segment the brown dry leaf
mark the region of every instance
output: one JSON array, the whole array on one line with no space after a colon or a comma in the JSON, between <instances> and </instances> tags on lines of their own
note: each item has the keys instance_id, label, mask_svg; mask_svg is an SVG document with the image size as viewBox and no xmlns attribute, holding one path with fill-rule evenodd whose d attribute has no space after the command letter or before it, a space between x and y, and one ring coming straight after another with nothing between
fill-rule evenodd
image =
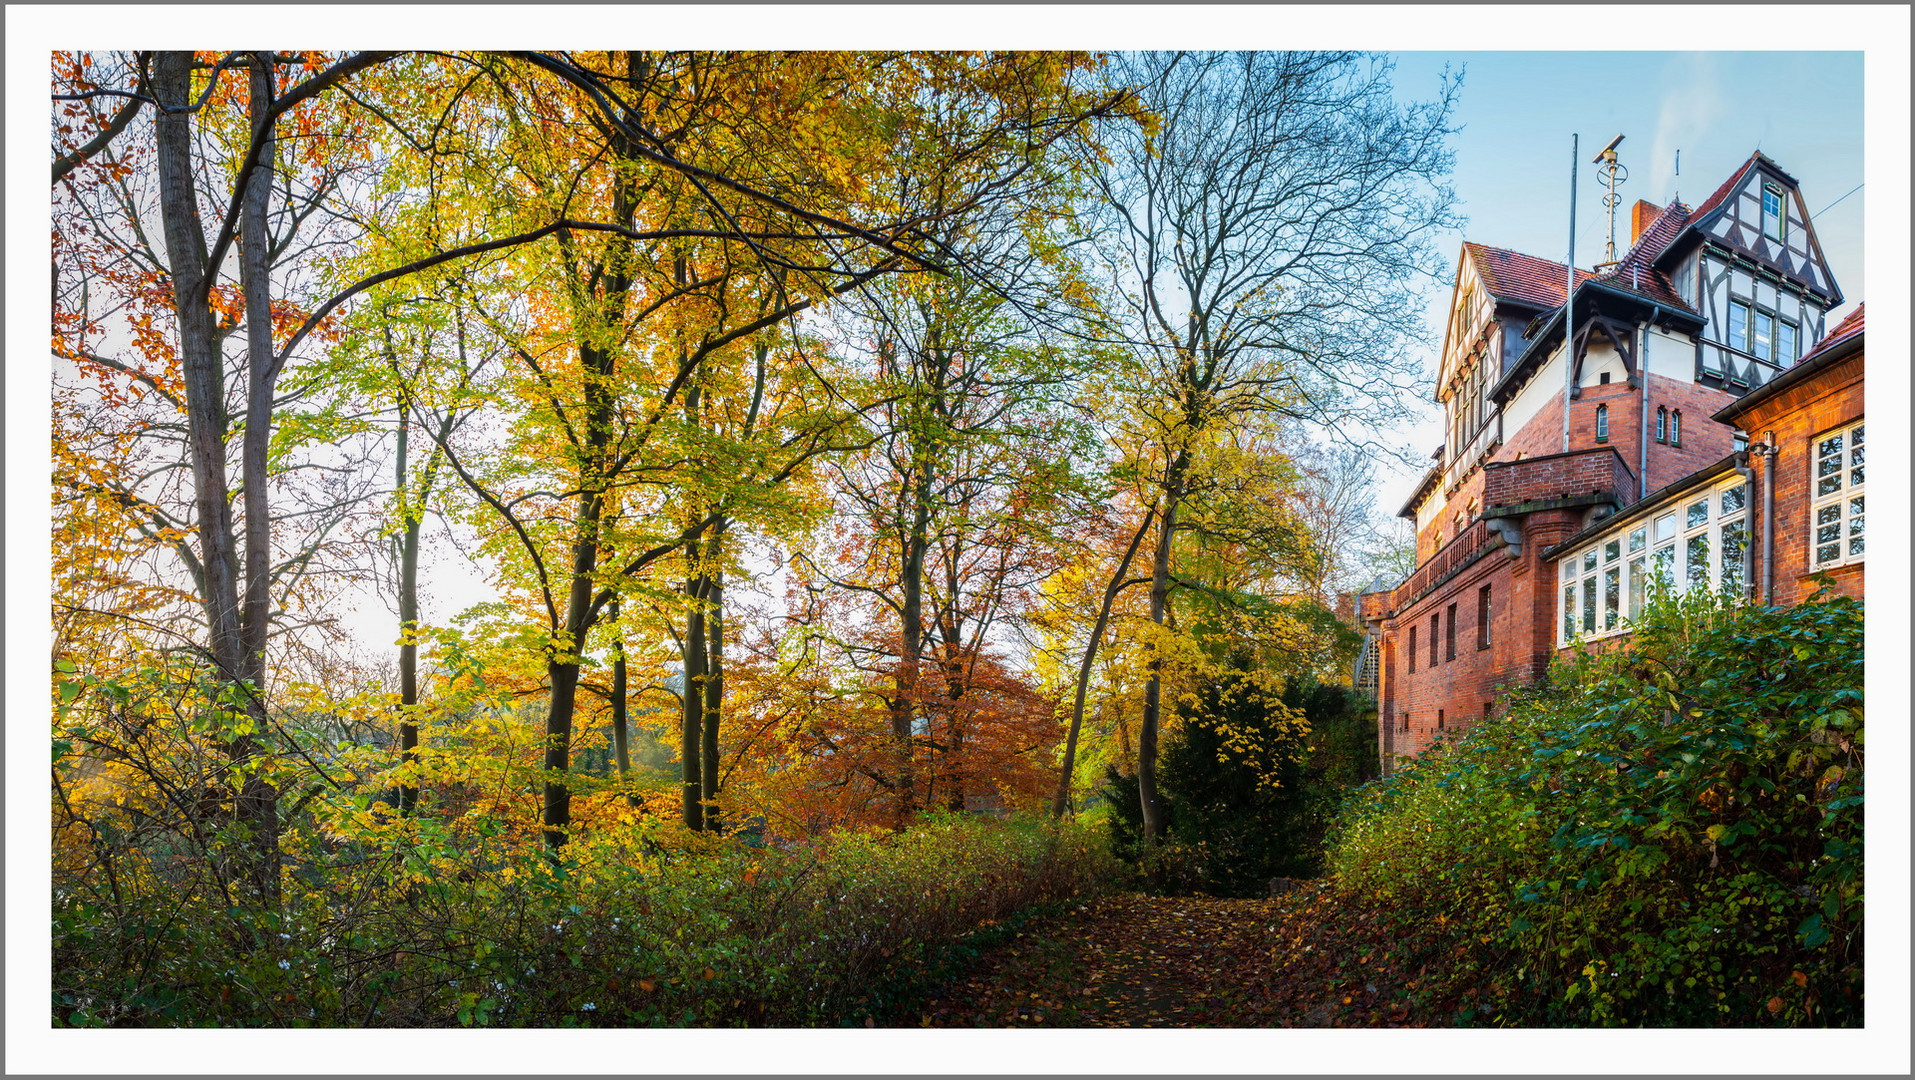
<instances>
[{"instance_id":1,"label":"brown dry leaf","mask_svg":"<svg viewBox=\"0 0 1915 1080\"><path fill-rule=\"evenodd\" d=\"M654 981L649 979L642 979L639 983L640 988L644 991L648 993L656 991L656 985Z\"/></svg>"}]
</instances>

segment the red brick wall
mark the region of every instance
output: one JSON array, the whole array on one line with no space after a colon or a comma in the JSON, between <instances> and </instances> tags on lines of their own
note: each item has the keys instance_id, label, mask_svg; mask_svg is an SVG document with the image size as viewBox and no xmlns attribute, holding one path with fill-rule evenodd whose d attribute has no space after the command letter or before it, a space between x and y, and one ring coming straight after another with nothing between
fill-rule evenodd
<instances>
[{"instance_id":1,"label":"red brick wall","mask_svg":"<svg viewBox=\"0 0 1915 1080\"><path fill-rule=\"evenodd\" d=\"M1788 605L1807 599L1817 589L1809 564L1812 527L1810 512L1816 437L1864 417L1863 358L1858 354L1750 411L1743 419L1753 440L1762 440L1772 430L1779 453L1772 459L1758 457L1754 463L1759 485L1770 484L1769 468L1774 470L1775 496L1772 585L1774 603ZM1865 564L1858 563L1825 572L1839 593L1860 599L1863 595Z\"/></svg>"},{"instance_id":2,"label":"red brick wall","mask_svg":"<svg viewBox=\"0 0 1915 1080\"><path fill-rule=\"evenodd\" d=\"M1711 417L1734 400L1734 395L1689 381L1651 375L1649 379L1649 459L1645 494L1651 494L1725 457L1734 450L1734 426L1716 423ZM1682 441L1680 446L1655 443L1655 414L1658 407L1682 411ZM1632 456L1628 462L1633 470L1638 466L1638 461Z\"/></svg>"},{"instance_id":3,"label":"red brick wall","mask_svg":"<svg viewBox=\"0 0 1915 1080\"><path fill-rule=\"evenodd\" d=\"M1495 701L1506 688L1534 681L1546 668L1552 648L1554 608L1550 564L1541 563L1539 551L1569 536L1580 524L1579 510L1537 512L1526 517L1520 557L1512 557L1507 547L1497 547L1384 624L1386 642L1380 721L1396 728L1380 735L1380 748L1397 756L1415 756L1442 735L1459 734L1482 718L1485 703ZM1438 663L1430 666L1428 638L1432 614L1440 613L1446 629L1449 604L1457 606L1456 656L1448 657L1445 633L1438 635ZM1491 588L1490 648L1479 648L1478 590L1486 584ZM1416 668L1409 671L1405 646L1410 626L1418 627ZM1408 730L1401 729L1405 714L1409 720ZM1444 727L1437 728L1440 709Z\"/></svg>"},{"instance_id":4,"label":"red brick wall","mask_svg":"<svg viewBox=\"0 0 1915 1080\"><path fill-rule=\"evenodd\" d=\"M1592 449L1505 462L1493 462L1485 467L1484 503L1487 507L1510 506L1532 501L1577 497L1600 492L1610 492L1623 502L1631 501L1634 483L1631 473L1618 453L1606 446Z\"/></svg>"}]
</instances>

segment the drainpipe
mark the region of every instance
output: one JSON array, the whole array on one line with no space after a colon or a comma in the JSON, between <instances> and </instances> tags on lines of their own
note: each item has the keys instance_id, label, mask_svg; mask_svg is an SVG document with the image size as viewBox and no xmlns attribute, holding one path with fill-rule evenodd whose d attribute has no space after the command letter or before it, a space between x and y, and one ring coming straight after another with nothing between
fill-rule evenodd
<instances>
[{"instance_id":1,"label":"drainpipe","mask_svg":"<svg viewBox=\"0 0 1915 1080\"><path fill-rule=\"evenodd\" d=\"M1655 315L1652 315L1652 322L1642 332L1641 345L1638 351L1640 411L1639 440L1639 469L1637 474L1638 488L1636 494L1637 500L1645 499L1648 491L1647 480L1648 447L1649 441L1649 378L1647 349L1653 328ZM1655 310L1659 315L1659 307Z\"/></svg>"},{"instance_id":2,"label":"drainpipe","mask_svg":"<svg viewBox=\"0 0 1915 1080\"><path fill-rule=\"evenodd\" d=\"M1756 547L1753 536L1745 543L1744 562L1744 596L1753 599L1756 590L1755 565ZM1734 454L1734 471L1744 479L1749 488L1754 489L1757 485L1753 472L1749 467L1750 449ZM1765 521L1760 529L1765 545L1771 531ZM1750 511L1745 517L1745 521L1752 521L1754 499L1748 499ZM1763 489L1765 494L1772 490L1773 484L1764 484ZM1766 572L1769 560L1764 559L1763 565Z\"/></svg>"},{"instance_id":3,"label":"drainpipe","mask_svg":"<svg viewBox=\"0 0 1915 1080\"><path fill-rule=\"evenodd\" d=\"M1765 458L1763 494L1763 517L1761 586L1764 606L1773 606L1773 571L1775 520L1774 501L1776 466L1778 448L1774 432L1770 430L1764 433L1763 454Z\"/></svg>"}]
</instances>

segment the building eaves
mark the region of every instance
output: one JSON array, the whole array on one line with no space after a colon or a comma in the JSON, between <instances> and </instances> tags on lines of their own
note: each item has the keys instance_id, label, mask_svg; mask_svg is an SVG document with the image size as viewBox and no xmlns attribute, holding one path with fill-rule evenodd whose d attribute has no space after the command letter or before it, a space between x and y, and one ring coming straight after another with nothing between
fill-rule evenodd
<instances>
[{"instance_id":1,"label":"building eaves","mask_svg":"<svg viewBox=\"0 0 1915 1080\"><path fill-rule=\"evenodd\" d=\"M1489 391L1491 400L1503 405L1546 360L1555 336L1562 333L1564 305L1558 305L1555 310L1539 315L1526 332L1529 343L1521 354ZM1643 291L1634 290L1603 277L1579 282L1576 292L1579 303L1586 297L1592 305L1597 295L1606 294L1655 307L1649 318L1656 323L1676 323L1687 327L1690 332L1700 331L1706 322L1702 316L1676 297L1672 303Z\"/></svg>"},{"instance_id":2,"label":"building eaves","mask_svg":"<svg viewBox=\"0 0 1915 1080\"><path fill-rule=\"evenodd\" d=\"M1398 517L1414 519L1416 509L1427 495L1435 486L1442 472L1442 467L1439 463L1428 471L1398 513Z\"/></svg>"}]
</instances>

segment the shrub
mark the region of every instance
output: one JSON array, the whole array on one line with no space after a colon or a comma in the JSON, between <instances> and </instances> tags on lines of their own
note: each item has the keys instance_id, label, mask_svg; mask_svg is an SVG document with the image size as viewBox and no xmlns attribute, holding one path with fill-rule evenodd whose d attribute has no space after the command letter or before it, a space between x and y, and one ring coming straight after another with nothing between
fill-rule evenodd
<instances>
[{"instance_id":1,"label":"shrub","mask_svg":"<svg viewBox=\"0 0 1915 1080\"><path fill-rule=\"evenodd\" d=\"M55 1018L65 1024L276 1026L550 1026L813 1025L856 1021L911 993L974 932L1029 906L1097 891L1114 869L1096 833L1043 820L935 816L903 833L841 833L807 846L757 848L655 825L606 831L576 840L555 864L534 843L452 836L428 817L396 822L366 841L340 844L305 835L283 918L227 905L211 890L191 890L167 902L156 884L124 893L119 904L99 896L55 896Z\"/></svg>"},{"instance_id":2,"label":"shrub","mask_svg":"<svg viewBox=\"0 0 1915 1080\"><path fill-rule=\"evenodd\" d=\"M1493 977L1506 988L1497 1006L1504 1021L1591 1024L1852 1024L1861 1019L1862 608L1841 597L1787 608L1749 607L1698 594L1655 603L1621 647L1585 651L1552 669L1549 685L1515 695L1506 713L1357 795L1340 819L1330 861L1345 894L1389 902L1441 923L1466 957L1451 975L1451 990Z\"/></svg>"},{"instance_id":3,"label":"shrub","mask_svg":"<svg viewBox=\"0 0 1915 1080\"><path fill-rule=\"evenodd\" d=\"M1165 736L1158 778L1166 819L1166 845L1149 858L1157 888L1229 896L1263 896L1273 876L1312 877L1322 869L1324 835L1349 787L1374 772L1373 736L1348 688L1290 679L1276 695L1260 690L1256 679L1234 672L1204 687L1195 706L1182 709L1182 721ZM1104 787L1114 806L1109 821L1115 851L1131 859L1141 859L1141 814L1136 779L1109 772Z\"/></svg>"}]
</instances>

